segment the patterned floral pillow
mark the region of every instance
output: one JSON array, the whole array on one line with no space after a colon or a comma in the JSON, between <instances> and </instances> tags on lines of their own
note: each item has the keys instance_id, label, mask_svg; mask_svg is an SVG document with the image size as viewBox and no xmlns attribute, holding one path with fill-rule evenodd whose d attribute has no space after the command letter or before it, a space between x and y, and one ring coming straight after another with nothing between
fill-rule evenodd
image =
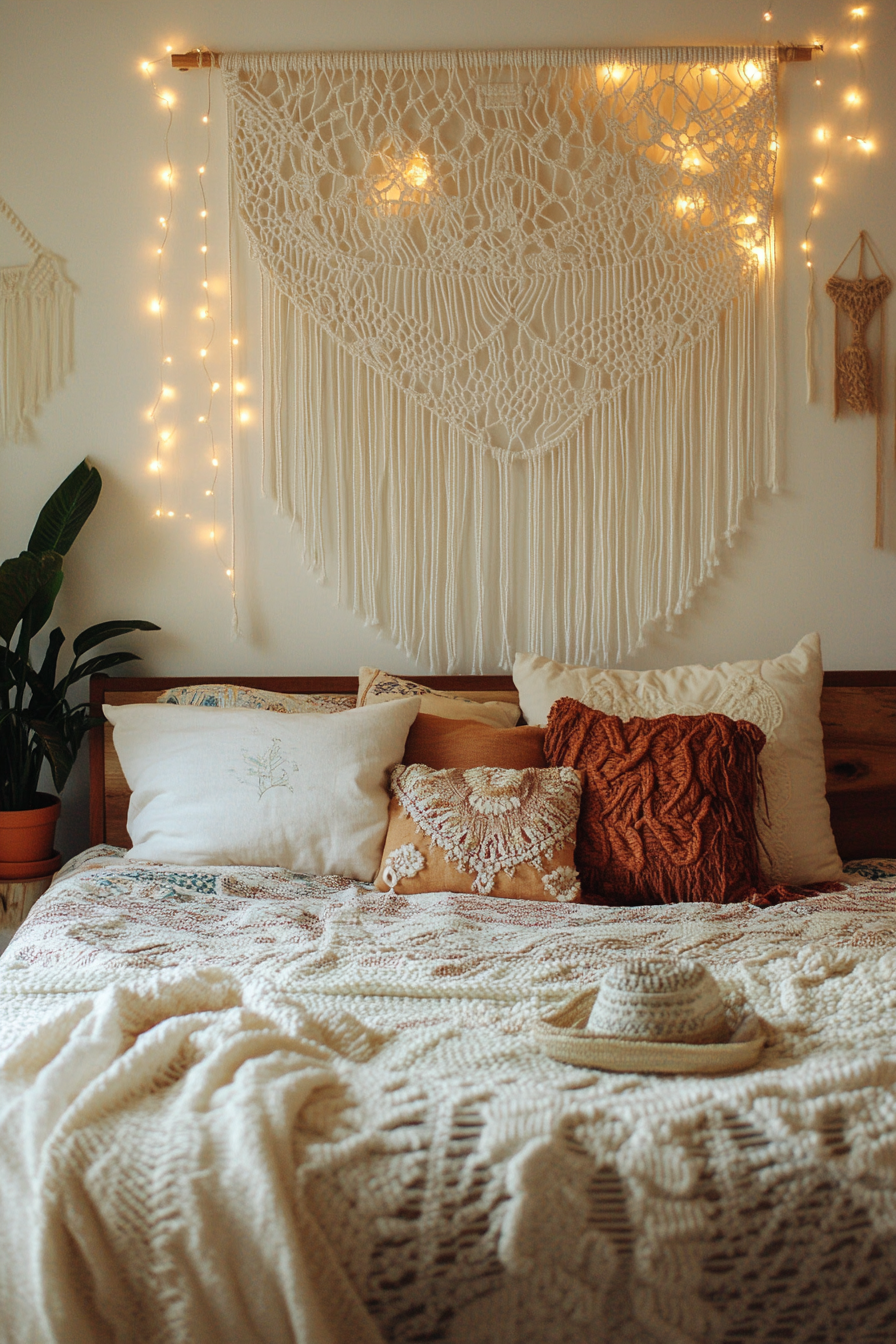
<instances>
[{"instance_id":1,"label":"patterned floral pillow","mask_svg":"<svg viewBox=\"0 0 896 1344\"><path fill-rule=\"evenodd\" d=\"M521 714L516 702L481 701L464 697L462 693L435 690L424 685L377 669L361 667L359 671L358 707L378 701L409 697L421 697L420 713L445 718L481 722L500 728L512 728L518 721Z\"/></svg>"},{"instance_id":2,"label":"patterned floral pillow","mask_svg":"<svg viewBox=\"0 0 896 1344\"><path fill-rule=\"evenodd\" d=\"M844 873L854 878L859 878L865 881L884 880L893 880L896 876L896 859L892 858L852 860L844 864Z\"/></svg>"},{"instance_id":3,"label":"patterned floral pillow","mask_svg":"<svg viewBox=\"0 0 896 1344\"><path fill-rule=\"evenodd\" d=\"M234 707L263 709L281 713L336 713L356 707L356 698L351 696L303 694L292 694L220 683L174 687L162 693L156 703L214 707Z\"/></svg>"},{"instance_id":4,"label":"patterned floral pillow","mask_svg":"<svg viewBox=\"0 0 896 1344\"><path fill-rule=\"evenodd\" d=\"M576 769L560 768L510 770L494 767L436 770L420 764L393 768L389 825L376 887L404 894L449 891L548 901L579 901L581 892L573 857L582 786L581 777Z\"/></svg>"}]
</instances>

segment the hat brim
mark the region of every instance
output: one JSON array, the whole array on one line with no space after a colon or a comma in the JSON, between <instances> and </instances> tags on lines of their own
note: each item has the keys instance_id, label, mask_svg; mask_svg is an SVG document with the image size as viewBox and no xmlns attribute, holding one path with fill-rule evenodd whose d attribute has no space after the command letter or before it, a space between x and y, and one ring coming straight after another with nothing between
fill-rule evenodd
<instances>
[{"instance_id":1,"label":"hat brim","mask_svg":"<svg viewBox=\"0 0 896 1344\"><path fill-rule=\"evenodd\" d=\"M706 1044L642 1041L619 1037L603 1036L577 1025L587 1020L597 991L590 990L576 996L555 1012L539 1020L534 1027L535 1041L543 1051L555 1059L578 1067L619 1072L674 1074L715 1074L741 1071L757 1063L765 1044L766 1035L762 1022L753 1012L745 1012L727 1042Z\"/></svg>"}]
</instances>

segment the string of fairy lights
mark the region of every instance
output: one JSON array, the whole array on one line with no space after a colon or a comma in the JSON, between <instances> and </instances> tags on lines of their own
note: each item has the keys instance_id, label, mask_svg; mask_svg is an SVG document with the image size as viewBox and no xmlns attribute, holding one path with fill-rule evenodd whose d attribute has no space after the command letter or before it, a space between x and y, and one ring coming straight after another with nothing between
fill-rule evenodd
<instances>
[{"instance_id":1,"label":"string of fairy lights","mask_svg":"<svg viewBox=\"0 0 896 1344\"><path fill-rule=\"evenodd\" d=\"M204 132L204 156L196 169L198 215L199 303L194 313L202 326L197 352L204 383L203 413L196 418L203 428L204 454L209 472L204 492L209 518L205 535L212 544L229 586L234 615L233 630L237 630L234 506L233 417L243 425L251 421L251 412L237 401L247 390L245 381L236 379L234 352L240 340L233 330L231 303L231 354L229 359L231 406L229 421L230 508L229 555L221 554L222 531L219 519L220 454L215 429L215 400L222 387L210 366L217 329L213 305L209 263L210 235L206 178L211 157L211 126L212 118L211 67L209 63L201 121ZM163 56L141 62L140 69L147 77L154 97L165 114L164 164L159 173L166 193L165 213L157 216L162 235L156 254L155 290L148 307L158 322L159 374L156 398L146 413L155 435L154 453L147 467L157 478L157 502L152 514L157 520L178 518L166 483L173 477L178 441L189 437L172 410L177 396L172 377L173 356L168 345L168 314L166 253L170 242L179 176L172 159L171 142L176 97L172 90L158 87L155 69L167 61L173 48L169 44ZM189 511L182 516L191 521Z\"/></svg>"}]
</instances>

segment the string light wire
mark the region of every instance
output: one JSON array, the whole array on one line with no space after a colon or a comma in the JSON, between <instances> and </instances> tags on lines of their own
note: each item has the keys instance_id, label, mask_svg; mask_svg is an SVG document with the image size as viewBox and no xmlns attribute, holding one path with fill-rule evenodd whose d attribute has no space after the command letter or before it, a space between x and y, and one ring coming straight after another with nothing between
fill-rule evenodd
<instances>
[{"instance_id":1,"label":"string light wire","mask_svg":"<svg viewBox=\"0 0 896 1344\"><path fill-rule=\"evenodd\" d=\"M171 133L173 124L173 97L168 91L160 90L156 82L154 68L166 58L161 56L153 61L144 61L140 68L148 75L153 95L164 108L166 113L164 144L166 166L161 175L167 187L167 209L165 215L158 217L163 230L161 245L157 248L156 295L150 308L158 316L159 366L158 388L155 400L148 414L155 433L155 452L151 467L157 478L158 495L157 518L174 516L173 512L165 507L163 480L162 446L171 447L177 426L176 420L172 429L160 429L158 418L159 407L164 399L173 394L173 390L165 380L169 376L173 358L167 353L165 329L164 262L174 210L174 167L170 150Z\"/></svg>"}]
</instances>

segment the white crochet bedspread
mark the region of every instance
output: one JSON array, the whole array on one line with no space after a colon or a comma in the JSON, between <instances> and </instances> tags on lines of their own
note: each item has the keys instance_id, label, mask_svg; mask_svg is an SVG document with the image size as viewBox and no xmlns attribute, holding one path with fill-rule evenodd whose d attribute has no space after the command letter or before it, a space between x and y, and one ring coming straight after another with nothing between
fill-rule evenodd
<instances>
[{"instance_id":1,"label":"white crochet bedspread","mask_svg":"<svg viewBox=\"0 0 896 1344\"><path fill-rule=\"evenodd\" d=\"M44 896L0 962L0 1342L8 1344L132 1341L136 1344L354 1344L445 1340L463 1344L764 1344L785 1339L800 1344L891 1344L896 1335L896 880L885 880L775 908L684 906L625 911L453 895L401 898L271 869L136 867L104 847ZM746 999L770 1025L771 1043L752 1072L715 1079L637 1076L583 1071L540 1056L530 1041L533 1019L599 979L614 959L649 949L690 954L709 966L731 999Z\"/></svg>"}]
</instances>

